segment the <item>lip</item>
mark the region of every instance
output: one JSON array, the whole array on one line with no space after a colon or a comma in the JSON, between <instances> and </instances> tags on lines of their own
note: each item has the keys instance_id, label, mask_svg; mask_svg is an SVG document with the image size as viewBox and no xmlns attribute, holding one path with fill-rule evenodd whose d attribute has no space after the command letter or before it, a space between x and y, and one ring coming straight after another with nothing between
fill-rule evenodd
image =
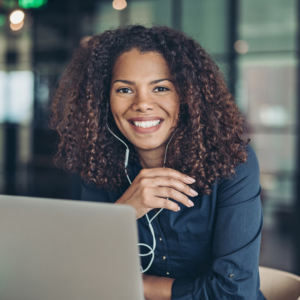
<instances>
[{"instance_id":1,"label":"lip","mask_svg":"<svg viewBox=\"0 0 300 300\"><path fill-rule=\"evenodd\" d=\"M128 119L130 125L133 129L136 132L142 134L153 133L157 131L158 131L162 124L164 120L156 117L151 119L154 120L160 119L161 121L158 125L148 128L137 127L130 122L134 121L138 121L140 120L135 120L138 118L129 119L133 121L129 121ZM150 120L149 118L146 120Z\"/></svg>"},{"instance_id":2,"label":"lip","mask_svg":"<svg viewBox=\"0 0 300 300\"><path fill-rule=\"evenodd\" d=\"M128 119L129 122L136 121L148 121L157 120L161 120L163 121L164 119L160 117L156 116L151 116L153 117L136 117Z\"/></svg>"}]
</instances>

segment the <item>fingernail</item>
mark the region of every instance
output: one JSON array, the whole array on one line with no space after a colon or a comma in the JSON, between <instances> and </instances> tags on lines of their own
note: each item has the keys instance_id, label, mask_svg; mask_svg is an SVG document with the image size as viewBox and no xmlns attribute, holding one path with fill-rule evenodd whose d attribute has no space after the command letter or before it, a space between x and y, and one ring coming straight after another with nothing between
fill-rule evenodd
<instances>
[{"instance_id":1,"label":"fingernail","mask_svg":"<svg viewBox=\"0 0 300 300\"><path fill-rule=\"evenodd\" d=\"M199 194L194 190L190 188L190 190L191 194L195 196Z\"/></svg>"},{"instance_id":2,"label":"fingernail","mask_svg":"<svg viewBox=\"0 0 300 300\"><path fill-rule=\"evenodd\" d=\"M191 207L195 205L194 204L191 200L188 200L188 203Z\"/></svg>"},{"instance_id":3,"label":"fingernail","mask_svg":"<svg viewBox=\"0 0 300 300\"><path fill-rule=\"evenodd\" d=\"M192 183L195 182L195 179L191 178L192 177L187 176L187 180Z\"/></svg>"},{"instance_id":4,"label":"fingernail","mask_svg":"<svg viewBox=\"0 0 300 300\"><path fill-rule=\"evenodd\" d=\"M178 205L178 211L180 211L180 207Z\"/></svg>"}]
</instances>

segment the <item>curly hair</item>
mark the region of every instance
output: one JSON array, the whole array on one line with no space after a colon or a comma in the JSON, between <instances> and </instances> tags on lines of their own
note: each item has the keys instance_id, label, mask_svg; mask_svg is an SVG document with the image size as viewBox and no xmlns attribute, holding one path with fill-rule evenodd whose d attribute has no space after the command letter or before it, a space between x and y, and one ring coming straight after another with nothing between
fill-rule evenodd
<instances>
[{"instance_id":1,"label":"curly hair","mask_svg":"<svg viewBox=\"0 0 300 300\"><path fill-rule=\"evenodd\" d=\"M110 108L110 89L113 66L120 55L133 49L143 52L156 52L161 54L166 61L180 99L180 110L176 133L169 146L166 166L197 179L192 188L196 188L203 194L211 194L211 186L216 180L231 177L237 164L245 162L247 158L246 145L250 142L243 137L243 119L218 67L212 60L210 56L196 41L179 31L162 26L148 28L138 25L105 31L101 34L93 36L90 40L76 50L73 58L62 77L51 104L50 127L58 131L60 138L58 145L58 151L55 156L55 161L64 156L64 171L77 171L84 180L93 182L99 187L113 190L127 182L124 168L125 149L123 144L113 137L106 127L106 122L113 131L128 144L131 151L129 162L139 162L139 157L133 146L122 134L115 123Z\"/></svg>"}]
</instances>

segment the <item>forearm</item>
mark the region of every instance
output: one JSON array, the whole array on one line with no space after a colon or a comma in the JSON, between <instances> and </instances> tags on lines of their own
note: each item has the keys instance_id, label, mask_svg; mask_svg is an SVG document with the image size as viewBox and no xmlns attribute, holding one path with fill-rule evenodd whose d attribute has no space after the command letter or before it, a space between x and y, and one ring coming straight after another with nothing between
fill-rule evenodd
<instances>
[{"instance_id":1,"label":"forearm","mask_svg":"<svg viewBox=\"0 0 300 300\"><path fill-rule=\"evenodd\" d=\"M145 299L148 300L170 300L171 298L171 294L172 286L174 279L166 277L162 277L146 275L143 275L144 295Z\"/></svg>"}]
</instances>

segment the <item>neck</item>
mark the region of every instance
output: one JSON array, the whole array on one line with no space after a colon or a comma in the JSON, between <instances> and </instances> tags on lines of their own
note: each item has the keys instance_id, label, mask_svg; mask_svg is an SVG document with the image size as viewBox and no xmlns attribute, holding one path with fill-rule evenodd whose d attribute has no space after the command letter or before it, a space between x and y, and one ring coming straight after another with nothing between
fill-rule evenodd
<instances>
[{"instance_id":1,"label":"neck","mask_svg":"<svg viewBox=\"0 0 300 300\"><path fill-rule=\"evenodd\" d=\"M164 159L165 155L165 151L167 151L168 146L175 133L176 129L171 136L171 137L168 142L156 149L148 150L139 149L135 147L136 150L139 156L140 162L143 168L154 168L163 167Z\"/></svg>"},{"instance_id":2,"label":"neck","mask_svg":"<svg viewBox=\"0 0 300 300\"><path fill-rule=\"evenodd\" d=\"M138 149L136 147L136 150L138 154L140 162L143 168L156 168L163 167L163 164L165 152L165 146L167 145L163 145L163 146L157 149L148 150Z\"/></svg>"}]
</instances>

